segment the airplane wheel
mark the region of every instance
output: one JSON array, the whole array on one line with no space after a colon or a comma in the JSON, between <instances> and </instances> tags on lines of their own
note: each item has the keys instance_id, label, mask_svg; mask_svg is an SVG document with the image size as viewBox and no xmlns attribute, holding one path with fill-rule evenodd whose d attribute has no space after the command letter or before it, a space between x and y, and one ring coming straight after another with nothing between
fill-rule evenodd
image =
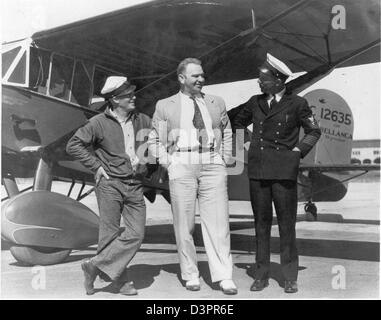
<instances>
[{"instance_id":1,"label":"airplane wheel","mask_svg":"<svg viewBox=\"0 0 381 320\"><path fill-rule=\"evenodd\" d=\"M23 265L27 266L40 265L49 265L56 264L62 262L70 255L71 249L52 248L46 247L36 247L18 246L14 246L10 248L11 253L16 260Z\"/></svg>"},{"instance_id":2,"label":"airplane wheel","mask_svg":"<svg viewBox=\"0 0 381 320\"><path fill-rule=\"evenodd\" d=\"M310 202L306 204L305 204L304 208L306 215L306 220L309 221L316 221L317 219L317 208L315 204L311 202Z\"/></svg>"}]
</instances>

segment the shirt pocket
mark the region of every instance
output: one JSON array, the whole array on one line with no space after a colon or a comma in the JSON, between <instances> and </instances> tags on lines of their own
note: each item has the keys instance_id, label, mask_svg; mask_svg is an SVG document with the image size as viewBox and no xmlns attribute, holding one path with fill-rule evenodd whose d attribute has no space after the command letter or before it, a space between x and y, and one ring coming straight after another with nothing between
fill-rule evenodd
<instances>
[{"instance_id":1,"label":"shirt pocket","mask_svg":"<svg viewBox=\"0 0 381 320\"><path fill-rule=\"evenodd\" d=\"M293 133L298 124L297 119L295 113L286 113L284 117L285 117L284 122L285 120L284 127L284 133L287 137L288 136Z\"/></svg>"},{"instance_id":2,"label":"shirt pocket","mask_svg":"<svg viewBox=\"0 0 381 320\"><path fill-rule=\"evenodd\" d=\"M119 167L125 164L127 160L124 158L119 158L117 159L113 159L109 161L109 165L113 167Z\"/></svg>"},{"instance_id":3,"label":"shirt pocket","mask_svg":"<svg viewBox=\"0 0 381 320\"><path fill-rule=\"evenodd\" d=\"M285 125L288 127L294 127L296 124L297 120L294 112L288 112L286 113L285 113L284 117Z\"/></svg>"}]
</instances>

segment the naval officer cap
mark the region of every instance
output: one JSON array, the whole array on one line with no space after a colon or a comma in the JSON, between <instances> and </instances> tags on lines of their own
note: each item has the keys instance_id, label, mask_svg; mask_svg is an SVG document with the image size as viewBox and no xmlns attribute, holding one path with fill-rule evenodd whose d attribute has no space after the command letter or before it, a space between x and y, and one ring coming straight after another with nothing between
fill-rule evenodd
<instances>
[{"instance_id":1,"label":"naval officer cap","mask_svg":"<svg viewBox=\"0 0 381 320\"><path fill-rule=\"evenodd\" d=\"M136 85L131 85L129 81L128 82L127 77L121 76L109 76L106 80L104 85L101 91L101 96L105 98L105 99L109 99L115 97L126 95L132 92L136 89Z\"/></svg>"},{"instance_id":2,"label":"naval officer cap","mask_svg":"<svg viewBox=\"0 0 381 320\"><path fill-rule=\"evenodd\" d=\"M282 80L286 80L288 77L292 75L292 71L288 68L286 64L281 61L273 56L271 54L267 53L267 57L265 63L260 67L260 71L266 73L270 73L278 78Z\"/></svg>"}]
</instances>

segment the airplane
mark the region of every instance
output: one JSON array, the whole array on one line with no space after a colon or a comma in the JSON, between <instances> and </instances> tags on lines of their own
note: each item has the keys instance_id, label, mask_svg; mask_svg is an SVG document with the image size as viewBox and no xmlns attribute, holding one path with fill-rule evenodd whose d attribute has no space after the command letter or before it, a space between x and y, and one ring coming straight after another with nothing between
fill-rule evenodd
<instances>
[{"instance_id":1,"label":"airplane","mask_svg":"<svg viewBox=\"0 0 381 320\"><path fill-rule=\"evenodd\" d=\"M376 0L363 1L271 0L190 0L184 1L157 0L36 33L29 38L2 44L2 183L8 195L2 199L1 238L11 243L10 252L19 263L33 265L46 265L59 263L65 260L72 250L85 248L96 243L98 234L98 216L80 201L94 189L83 192L86 185L94 185L93 174L65 153L65 146L72 134L91 117L102 111L105 103L98 102L100 89L106 77L110 75L127 75L137 87L137 108L152 117L156 101L178 91L176 68L179 61L188 56L201 58L208 77L208 85L258 78L258 65L263 62L267 51L286 63L297 73L305 70L305 74L287 83L287 88L298 93L330 73L336 67L350 66L380 61L379 46L380 42L379 23L380 2ZM353 117L347 104L335 93L325 90L312 92L306 95L323 130L322 139L301 165L299 177L301 201L307 201L305 209L316 217L316 208L313 201L337 201L345 195L347 178L342 174L359 169L362 174L371 170L379 170L379 165L350 165L349 160L353 130ZM235 138L237 148L236 163L227 169L235 171L229 178L229 200L248 200L245 160L250 132L248 128L244 136ZM160 167L144 179L145 195L151 202L159 192L169 201L168 181L162 178L164 169ZM52 181L71 181L67 196L51 191ZM33 185L23 190L18 189L16 178L33 178ZM76 183L83 184L75 200L70 196ZM229 117L234 117L237 107L229 110Z\"/></svg>"}]
</instances>

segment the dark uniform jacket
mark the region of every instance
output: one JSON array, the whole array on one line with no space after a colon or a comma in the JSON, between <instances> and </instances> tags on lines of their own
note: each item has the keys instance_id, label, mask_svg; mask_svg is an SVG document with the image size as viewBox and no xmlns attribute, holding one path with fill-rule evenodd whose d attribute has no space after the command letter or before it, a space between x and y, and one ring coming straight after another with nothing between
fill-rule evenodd
<instances>
[{"instance_id":1,"label":"dark uniform jacket","mask_svg":"<svg viewBox=\"0 0 381 320\"><path fill-rule=\"evenodd\" d=\"M67 153L71 155L82 163L86 167L95 172L101 166L105 169L106 173L112 177L121 178L125 178L134 175L144 175L147 171L146 165L139 163L135 171L133 170L129 157L126 153L123 132L122 128L118 121L110 114L109 109L104 112L91 118L85 125L78 129L69 141L66 148ZM151 129L151 120L147 115L140 113L134 113L131 117L135 135L135 152L141 161L148 152L145 144Z\"/></svg>"},{"instance_id":2,"label":"dark uniform jacket","mask_svg":"<svg viewBox=\"0 0 381 320\"><path fill-rule=\"evenodd\" d=\"M318 140L321 134L319 127L316 121L313 117L312 112L304 98L291 94L284 94L281 100L270 110L265 94L252 96L248 101L238 107L239 111L231 121L233 129L246 128L249 124L253 123L253 132L249 150L248 161L248 174L250 179L296 180L300 161L312 148ZM303 127L305 135L299 142L299 135L300 127ZM302 152L292 151L293 147L298 147Z\"/></svg>"}]
</instances>

